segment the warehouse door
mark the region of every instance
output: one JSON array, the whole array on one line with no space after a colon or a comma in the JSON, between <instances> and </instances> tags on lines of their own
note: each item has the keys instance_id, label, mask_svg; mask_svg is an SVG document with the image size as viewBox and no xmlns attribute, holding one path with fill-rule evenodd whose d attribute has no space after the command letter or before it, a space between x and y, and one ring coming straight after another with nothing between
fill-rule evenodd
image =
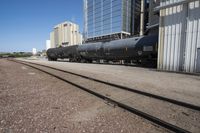
<instances>
[{"instance_id":1,"label":"warehouse door","mask_svg":"<svg viewBox=\"0 0 200 133\"><path fill-rule=\"evenodd\" d=\"M200 48L198 48L197 51L197 67L196 65L197 69L197 72L200 72Z\"/></svg>"}]
</instances>

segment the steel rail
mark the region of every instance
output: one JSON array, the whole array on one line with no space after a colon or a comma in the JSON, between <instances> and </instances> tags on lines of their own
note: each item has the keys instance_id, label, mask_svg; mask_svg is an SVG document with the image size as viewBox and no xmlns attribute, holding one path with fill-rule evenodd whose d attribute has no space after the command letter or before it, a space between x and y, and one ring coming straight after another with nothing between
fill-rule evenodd
<instances>
[{"instance_id":1,"label":"steel rail","mask_svg":"<svg viewBox=\"0 0 200 133\"><path fill-rule=\"evenodd\" d=\"M195 105L188 103L184 102L169 98L158 95L157 95L150 93L146 92L131 88L125 86L119 85L112 83L97 79L90 77L75 73L64 70L63 70L56 68L40 64L36 63L29 62L23 61L19 61L21 62L33 64L49 68L60 71L62 72L71 74L77 76L91 80L101 83L114 87L124 90L125 90L139 94L149 97L153 98L167 102L177 105L191 109L195 110L200 111L200 106Z\"/></svg>"},{"instance_id":2,"label":"steel rail","mask_svg":"<svg viewBox=\"0 0 200 133\"><path fill-rule=\"evenodd\" d=\"M139 110L129 106L125 104L112 99L108 97L96 92L82 86L72 82L63 78L46 71L37 67L33 66L26 62L26 63L19 61L10 60L30 67L31 67L45 73L54 77L61 80L74 86L91 94L99 98L110 102L113 103L119 107L139 116L148 120L154 123L171 131L181 133L189 133L191 132L184 129L171 124L158 118L148 114ZM38 66L40 66L39 64ZM45 67L44 65L43 67ZM46 68L48 68L47 66Z\"/></svg>"}]
</instances>

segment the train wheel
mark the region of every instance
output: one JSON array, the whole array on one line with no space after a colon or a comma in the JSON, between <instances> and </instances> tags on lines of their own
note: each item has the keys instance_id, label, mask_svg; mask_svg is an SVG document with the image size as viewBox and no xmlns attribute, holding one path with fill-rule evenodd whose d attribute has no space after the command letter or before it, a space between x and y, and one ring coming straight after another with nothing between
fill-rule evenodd
<instances>
[{"instance_id":1,"label":"train wheel","mask_svg":"<svg viewBox=\"0 0 200 133\"><path fill-rule=\"evenodd\" d=\"M52 61L52 59L50 58L48 58L48 61Z\"/></svg>"},{"instance_id":2,"label":"train wheel","mask_svg":"<svg viewBox=\"0 0 200 133\"><path fill-rule=\"evenodd\" d=\"M85 61L88 63L92 63L94 61L90 60Z\"/></svg>"},{"instance_id":3,"label":"train wheel","mask_svg":"<svg viewBox=\"0 0 200 133\"><path fill-rule=\"evenodd\" d=\"M57 61L57 58L53 58L55 59L51 59L51 61Z\"/></svg>"}]
</instances>

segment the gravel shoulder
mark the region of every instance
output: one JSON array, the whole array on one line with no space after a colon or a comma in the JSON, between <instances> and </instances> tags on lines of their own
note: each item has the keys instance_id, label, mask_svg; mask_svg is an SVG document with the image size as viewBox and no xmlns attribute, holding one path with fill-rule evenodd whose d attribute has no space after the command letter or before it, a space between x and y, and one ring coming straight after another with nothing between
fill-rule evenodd
<instances>
[{"instance_id":1,"label":"gravel shoulder","mask_svg":"<svg viewBox=\"0 0 200 133\"><path fill-rule=\"evenodd\" d=\"M119 108L115 107L109 105L103 101L89 94L74 87L48 75L36 70L20 64L11 62L0 58L0 132L69 132L69 133L73 132L77 133L82 132L105 132L109 133L126 132L142 132L153 132L151 133L160 132L169 132L164 129L152 124L152 123Z\"/></svg>"}]
</instances>

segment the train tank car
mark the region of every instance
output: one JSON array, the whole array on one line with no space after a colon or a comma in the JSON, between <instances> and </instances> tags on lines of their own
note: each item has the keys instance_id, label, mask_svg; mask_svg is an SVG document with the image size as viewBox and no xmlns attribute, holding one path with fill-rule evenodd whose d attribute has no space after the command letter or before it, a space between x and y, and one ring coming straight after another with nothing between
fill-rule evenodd
<instances>
[{"instance_id":1,"label":"train tank car","mask_svg":"<svg viewBox=\"0 0 200 133\"><path fill-rule=\"evenodd\" d=\"M103 59L104 57L105 56L101 53L103 52L102 49L102 42L98 42L96 43L89 43L81 45L77 48L77 50L80 56L82 61L84 60L84 61L88 62L92 62L94 60Z\"/></svg>"},{"instance_id":2,"label":"train tank car","mask_svg":"<svg viewBox=\"0 0 200 133\"><path fill-rule=\"evenodd\" d=\"M101 60L101 59L109 61L122 60L129 61L133 60L138 61L155 60L157 57L157 48L158 36L156 35L157 36L153 36L137 37L119 40L112 41L108 42L94 43L83 44L77 48L79 55L80 53L81 58L90 61L97 60Z\"/></svg>"},{"instance_id":3,"label":"train tank car","mask_svg":"<svg viewBox=\"0 0 200 133\"><path fill-rule=\"evenodd\" d=\"M52 61L56 61L58 58L62 59L67 58L71 60L69 61L77 61L79 57L80 57L78 51L77 53L77 49L78 45L74 45L72 46L64 47L54 48L48 49L47 52L48 60Z\"/></svg>"}]
</instances>

